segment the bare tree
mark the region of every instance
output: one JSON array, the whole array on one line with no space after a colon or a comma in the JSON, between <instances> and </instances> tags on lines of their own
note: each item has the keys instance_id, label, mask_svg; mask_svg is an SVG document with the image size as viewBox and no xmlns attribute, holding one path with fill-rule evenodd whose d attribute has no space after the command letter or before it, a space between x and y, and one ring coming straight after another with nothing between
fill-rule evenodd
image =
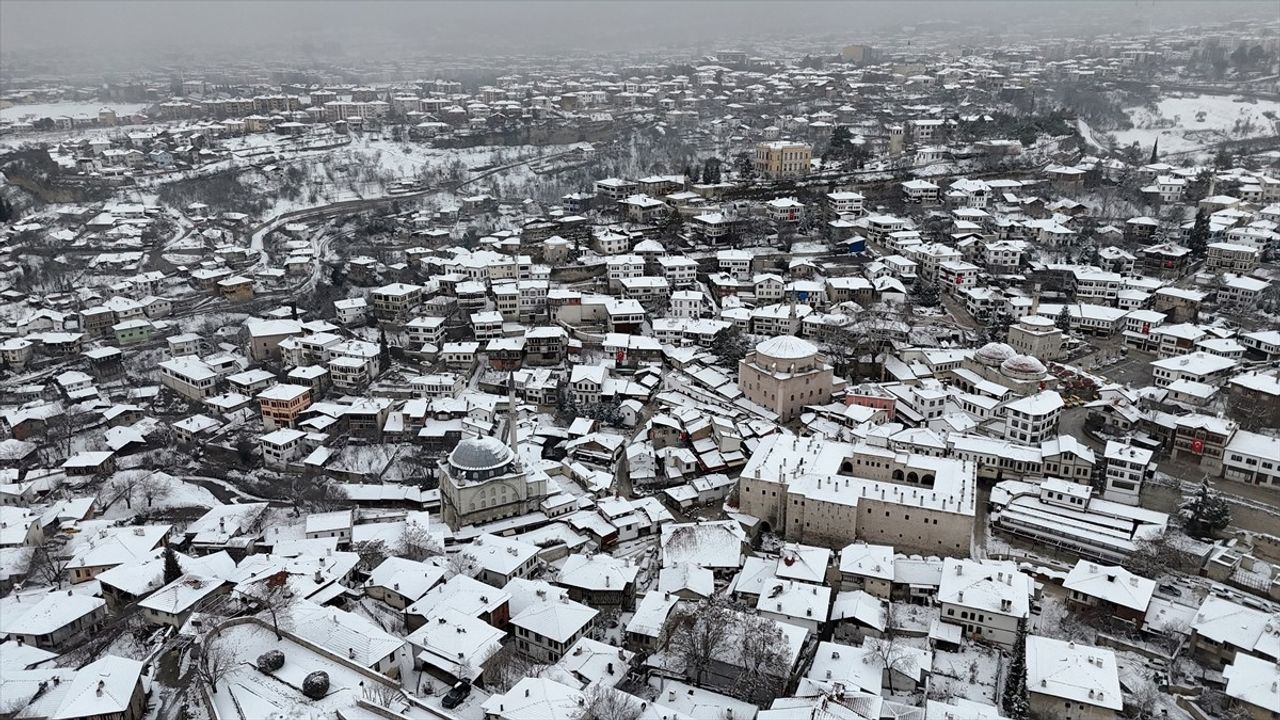
<instances>
[{"instance_id":1,"label":"bare tree","mask_svg":"<svg viewBox=\"0 0 1280 720\"><path fill-rule=\"evenodd\" d=\"M767 706L782 690L789 672L786 639L776 622L758 615L741 615L737 628L742 670L735 683L735 690L740 697L754 704Z\"/></svg>"},{"instance_id":2,"label":"bare tree","mask_svg":"<svg viewBox=\"0 0 1280 720\"><path fill-rule=\"evenodd\" d=\"M137 471L127 470L116 474L110 481L103 486L98 499L103 507L108 508L123 499L127 509L131 509L134 495L138 489L142 476Z\"/></svg>"},{"instance_id":3,"label":"bare tree","mask_svg":"<svg viewBox=\"0 0 1280 720\"><path fill-rule=\"evenodd\" d=\"M218 683L230 674L237 662L237 651L230 644L216 634L196 646L197 658L197 671L201 679L209 685L212 692L216 694Z\"/></svg>"},{"instance_id":4,"label":"bare tree","mask_svg":"<svg viewBox=\"0 0 1280 720\"><path fill-rule=\"evenodd\" d=\"M640 702L636 697L615 688L593 683L584 689L582 701L573 716L573 720L638 720L643 710Z\"/></svg>"},{"instance_id":5,"label":"bare tree","mask_svg":"<svg viewBox=\"0 0 1280 720\"><path fill-rule=\"evenodd\" d=\"M60 588L66 576L67 568L70 558L59 556L52 552L48 544L35 548L29 567L28 574L46 583L52 585L56 588Z\"/></svg>"},{"instance_id":6,"label":"bare tree","mask_svg":"<svg viewBox=\"0 0 1280 720\"><path fill-rule=\"evenodd\" d=\"M166 480L168 476L161 473L152 473L138 480L137 487L137 492L146 503L147 508L151 508L156 500L165 498L171 493L172 487Z\"/></svg>"},{"instance_id":7,"label":"bare tree","mask_svg":"<svg viewBox=\"0 0 1280 720\"><path fill-rule=\"evenodd\" d=\"M44 433L47 446L50 452L46 453L46 461L51 462L64 459L70 457L72 448L73 440L81 428L82 424L68 409L44 419L45 428Z\"/></svg>"},{"instance_id":8,"label":"bare tree","mask_svg":"<svg viewBox=\"0 0 1280 720\"><path fill-rule=\"evenodd\" d=\"M1149 578L1157 578L1172 572L1187 572L1194 573L1199 570L1197 559L1183 547L1182 540L1186 540L1175 530L1166 530L1158 534L1139 540L1135 545L1135 550L1123 563L1125 568L1138 575Z\"/></svg>"},{"instance_id":9,"label":"bare tree","mask_svg":"<svg viewBox=\"0 0 1280 720\"><path fill-rule=\"evenodd\" d=\"M390 553L384 541L380 540L354 542L353 549L360 558L359 563L360 568L367 571L376 568L389 557Z\"/></svg>"},{"instance_id":10,"label":"bare tree","mask_svg":"<svg viewBox=\"0 0 1280 720\"><path fill-rule=\"evenodd\" d=\"M1059 640L1089 643L1094 642L1094 633L1091 627L1073 617L1063 602L1048 602L1043 605L1041 612L1036 621L1036 633Z\"/></svg>"},{"instance_id":11,"label":"bare tree","mask_svg":"<svg viewBox=\"0 0 1280 720\"><path fill-rule=\"evenodd\" d=\"M862 646L880 663L886 674L891 689L895 689L893 683L894 673L906 674L916 659L911 646L903 642L901 633L902 616L898 605L891 602L886 605L884 618L885 622L885 629L879 638L864 638Z\"/></svg>"},{"instance_id":12,"label":"bare tree","mask_svg":"<svg viewBox=\"0 0 1280 720\"><path fill-rule=\"evenodd\" d=\"M528 677L537 677L541 675L545 666L533 664L518 653L514 643L509 643L504 645L485 662L485 683L487 688L497 693L506 692L523 678Z\"/></svg>"},{"instance_id":13,"label":"bare tree","mask_svg":"<svg viewBox=\"0 0 1280 720\"><path fill-rule=\"evenodd\" d=\"M442 549L425 526L410 519L406 521L400 537L401 551L402 556L411 559L420 561L440 554Z\"/></svg>"},{"instance_id":14,"label":"bare tree","mask_svg":"<svg viewBox=\"0 0 1280 720\"><path fill-rule=\"evenodd\" d=\"M283 640L279 622L281 616L285 616L295 600L288 584L289 574L286 570L281 570L250 586L247 593L257 606L260 613L267 613L271 620L273 630L278 640Z\"/></svg>"},{"instance_id":15,"label":"bare tree","mask_svg":"<svg viewBox=\"0 0 1280 720\"><path fill-rule=\"evenodd\" d=\"M469 577L474 577L477 573L479 569L473 557L465 552L460 551L448 555L446 563L446 568L451 576L462 575Z\"/></svg>"},{"instance_id":16,"label":"bare tree","mask_svg":"<svg viewBox=\"0 0 1280 720\"><path fill-rule=\"evenodd\" d=\"M697 684L701 684L709 667L717 655L727 648L733 637L734 613L721 598L712 598L687 607L678 608L672 612L663 628L660 644L663 650L681 661L685 674Z\"/></svg>"}]
</instances>

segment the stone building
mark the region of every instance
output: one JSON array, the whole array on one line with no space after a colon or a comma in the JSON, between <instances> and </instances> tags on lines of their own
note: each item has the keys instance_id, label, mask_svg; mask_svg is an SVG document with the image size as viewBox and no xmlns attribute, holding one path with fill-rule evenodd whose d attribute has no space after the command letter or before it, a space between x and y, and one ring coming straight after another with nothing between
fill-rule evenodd
<instances>
[{"instance_id":1,"label":"stone building","mask_svg":"<svg viewBox=\"0 0 1280 720\"><path fill-rule=\"evenodd\" d=\"M739 386L748 399L778 414L780 422L795 420L807 405L829 403L836 384L832 369L818 353L816 346L806 340L790 335L782 335L762 342L739 363Z\"/></svg>"}]
</instances>

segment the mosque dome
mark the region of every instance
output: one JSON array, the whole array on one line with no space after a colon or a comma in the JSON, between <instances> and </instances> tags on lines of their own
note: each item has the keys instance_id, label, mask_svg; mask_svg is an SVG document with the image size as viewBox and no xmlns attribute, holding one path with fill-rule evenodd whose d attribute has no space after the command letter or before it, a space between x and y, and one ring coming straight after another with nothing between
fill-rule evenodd
<instances>
[{"instance_id":1,"label":"mosque dome","mask_svg":"<svg viewBox=\"0 0 1280 720\"><path fill-rule=\"evenodd\" d=\"M477 473L491 476L500 472L513 460L512 451L502 441L494 436L462 439L450 454L448 460L451 467L470 476Z\"/></svg>"},{"instance_id":2,"label":"mosque dome","mask_svg":"<svg viewBox=\"0 0 1280 720\"><path fill-rule=\"evenodd\" d=\"M792 335L782 335L763 341L756 346L756 354L778 361L797 361L811 358L818 353L817 347L808 341Z\"/></svg>"},{"instance_id":3,"label":"mosque dome","mask_svg":"<svg viewBox=\"0 0 1280 720\"><path fill-rule=\"evenodd\" d=\"M1012 379L1021 380L1035 380L1042 379L1045 375L1047 370L1043 363L1034 357L1027 355L1017 355L1004 361L1001 366L1001 372Z\"/></svg>"},{"instance_id":4,"label":"mosque dome","mask_svg":"<svg viewBox=\"0 0 1280 720\"><path fill-rule=\"evenodd\" d=\"M975 358L983 364L994 367L998 366L1017 355L1016 351L1010 346L1006 344L998 342L992 342L985 345L975 353Z\"/></svg>"}]
</instances>

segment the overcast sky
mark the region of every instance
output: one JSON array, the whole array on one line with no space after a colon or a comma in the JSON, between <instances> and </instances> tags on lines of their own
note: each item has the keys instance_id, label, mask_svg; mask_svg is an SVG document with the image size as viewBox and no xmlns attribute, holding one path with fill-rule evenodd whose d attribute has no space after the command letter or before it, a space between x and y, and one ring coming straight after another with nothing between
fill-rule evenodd
<instances>
[{"instance_id":1,"label":"overcast sky","mask_svg":"<svg viewBox=\"0 0 1280 720\"><path fill-rule=\"evenodd\" d=\"M1110 32L1153 25L1276 16L1277 0L1210 2L1143 0L1002 2L995 0L968 2L850 2L846 1L698 2L683 0L630 2L505 0L458 2L354 2L302 0L183 0L178 2L155 0L0 0L0 50L15 53L65 49L138 52L145 49L197 51L260 48L288 51L316 43L335 44L347 53L377 52L376 47L413 46L425 52L492 54L527 51L630 49L676 44L703 44L770 34L843 33L852 41L874 40L875 30L932 20L953 20L971 24L990 24L993 28L1042 21L1048 26L1096 22Z\"/></svg>"}]
</instances>

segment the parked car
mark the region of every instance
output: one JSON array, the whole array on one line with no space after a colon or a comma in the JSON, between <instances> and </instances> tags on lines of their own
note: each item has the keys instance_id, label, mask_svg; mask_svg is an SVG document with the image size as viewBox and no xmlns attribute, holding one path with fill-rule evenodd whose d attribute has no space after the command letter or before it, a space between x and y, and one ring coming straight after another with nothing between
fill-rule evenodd
<instances>
[{"instance_id":1,"label":"parked car","mask_svg":"<svg viewBox=\"0 0 1280 720\"><path fill-rule=\"evenodd\" d=\"M441 700L442 707L449 709L457 708L469 695L471 691L471 681L463 679L456 683Z\"/></svg>"}]
</instances>

